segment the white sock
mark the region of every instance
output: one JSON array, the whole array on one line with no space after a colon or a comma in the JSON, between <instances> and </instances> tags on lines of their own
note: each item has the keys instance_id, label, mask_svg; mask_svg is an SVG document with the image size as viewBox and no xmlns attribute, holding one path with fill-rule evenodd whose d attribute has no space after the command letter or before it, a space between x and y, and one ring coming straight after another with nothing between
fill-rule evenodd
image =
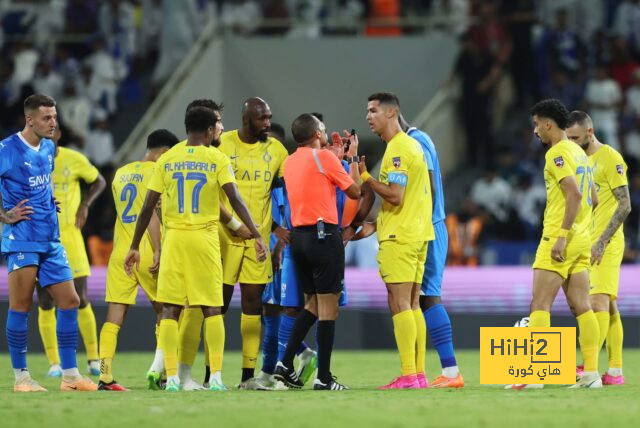
<instances>
[{"instance_id":1,"label":"white sock","mask_svg":"<svg viewBox=\"0 0 640 428\"><path fill-rule=\"evenodd\" d=\"M185 382L187 380L192 378L191 375L191 366L187 364L182 363L178 363L178 375L181 380L181 382Z\"/></svg>"},{"instance_id":2,"label":"white sock","mask_svg":"<svg viewBox=\"0 0 640 428\"><path fill-rule=\"evenodd\" d=\"M81 375L77 367L73 367L75 368L65 369L63 369L63 376L66 377L80 377Z\"/></svg>"},{"instance_id":3,"label":"white sock","mask_svg":"<svg viewBox=\"0 0 640 428\"><path fill-rule=\"evenodd\" d=\"M623 374L622 368L609 368L607 372L610 376L622 376Z\"/></svg>"},{"instance_id":4,"label":"white sock","mask_svg":"<svg viewBox=\"0 0 640 428\"><path fill-rule=\"evenodd\" d=\"M155 352L155 354L154 359L150 368L150 371L158 372L159 373L163 372L164 368L164 364L163 353L161 349L157 348Z\"/></svg>"},{"instance_id":5,"label":"white sock","mask_svg":"<svg viewBox=\"0 0 640 428\"><path fill-rule=\"evenodd\" d=\"M215 373L211 373L209 377L209 382L210 386L212 384L214 380L219 384L223 384L221 376L221 371L216 371Z\"/></svg>"},{"instance_id":6,"label":"white sock","mask_svg":"<svg viewBox=\"0 0 640 428\"><path fill-rule=\"evenodd\" d=\"M447 377L448 378L454 378L458 376L459 370L458 365L454 366L443 368L442 372L443 376Z\"/></svg>"},{"instance_id":7,"label":"white sock","mask_svg":"<svg viewBox=\"0 0 640 428\"><path fill-rule=\"evenodd\" d=\"M301 352L298 356L299 359L308 359L310 358L316 354L316 352L310 348L306 348L305 350Z\"/></svg>"},{"instance_id":8,"label":"white sock","mask_svg":"<svg viewBox=\"0 0 640 428\"><path fill-rule=\"evenodd\" d=\"M24 368L22 369L13 369L15 378L16 381L20 380L26 377L30 377L30 373L29 373L28 369Z\"/></svg>"},{"instance_id":9,"label":"white sock","mask_svg":"<svg viewBox=\"0 0 640 428\"><path fill-rule=\"evenodd\" d=\"M590 372L584 372L582 379L597 378L599 378L599 373L596 371L592 371Z\"/></svg>"}]
</instances>

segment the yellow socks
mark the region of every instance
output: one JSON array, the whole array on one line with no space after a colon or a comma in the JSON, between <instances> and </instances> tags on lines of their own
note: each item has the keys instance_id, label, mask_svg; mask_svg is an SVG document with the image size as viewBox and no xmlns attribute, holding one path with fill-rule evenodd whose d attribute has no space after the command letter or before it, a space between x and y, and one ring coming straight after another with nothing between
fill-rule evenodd
<instances>
[{"instance_id":1,"label":"yellow socks","mask_svg":"<svg viewBox=\"0 0 640 428\"><path fill-rule=\"evenodd\" d=\"M416 348L417 330L415 317L412 310L406 310L393 316L394 332L401 362L401 375L407 375L416 374Z\"/></svg>"},{"instance_id":2,"label":"yellow socks","mask_svg":"<svg viewBox=\"0 0 640 428\"><path fill-rule=\"evenodd\" d=\"M78 328L81 334L87 354L87 360L99 360L96 322L94 313L90 304L87 305L87 306L78 310Z\"/></svg>"},{"instance_id":3,"label":"yellow socks","mask_svg":"<svg viewBox=\"0 0 640 428\"><path fill-rule=\"evenodd\" d=\"M185 308L180 321L179 330L179 340L178 359L179 363L193 366L200 342L200 337L204 318L201 307L195 308Z\"/></svg>"},{"instance_id":4,"label":"yellow socks","mask_svg":"<svg viewBox=\"0 0 640 428\"><path fill-rule=\"evenodd\" d=\"M576 317L579 329L579 341L585 372L598 372L598 358L599 350L598 343L600 336L598 321L592 310L590 310Z\"/></svg>"},{"instance_id":5,"label":"yellow socks","mask_svg":"<svg viewBox=\"0 0 640 428\"><path fill-rule=\"evenodd\" d=\"M210 373L214 374L215 373L221 371L223 358L225 339L225 329L222 315L217 315L205 318L205 335L209 348L208 352L210 365Z\"/></svg>"},{"instance_id":6,"label":"yellow socks","mask_svg":"<svg viewBox=\"0 0 640 428\"><path fill-rule=\"evenodd\" d=\"M99 380L109 384L113 381L112 368L112 362L115 354L117 343L117 338L120 327L116 324L108 322L105 322L100 333L100 376Z\"/></svg>"},{"instance_id":7,"label":"yellow socks","mask_svg":"<svg viewBox=\"0 0 640 428\"><path fill-rule=\"evenodd\" d=\"M162 345L166 372L168 377L177 376L178 343L179 332L178 331L178 324L176 320L170 319L163 319L160 323L160 341Z\"/></svg>"},{"instance_id":8,"label":"yellow socks","mask_svg":"<svg viewBox=\"0 0 640 428\"><path fill-rule=\"evenodd\" d=\"M261 315L247 315L242 312L241 319L242 353L243 355L242 368L255 369L261 338Z\"/></svg>"},{"instance_id":9,"label":"yellow socks","mask_svg":"<svg viewBox=\"0 0 640 428\"><path fill-rule=\"evenodd\" d=\"M609 329L606 341L606 346L609 359L609 368L621 369L622 367L623 332L623 327L621 321L620 314L619 312L610 317Z\"/></svg>"},{"instance_id":10,"label":"yellow socks","mask_svg":"<svg viewBox=\"0 0 640 428\"><path fill-rule=\"evenodd\" d=\"M50 365L56 364L60 364L57 342L56 329L56 312L54 308L47 310L38 307L38 321L39 329L46 355Z\"/></svg>"},{"instance_id":11,"label":"yellow socks","mask_svg":"<svg viewBox=\"0 0 640 428\"><path fill-rule=\"evenodd\" d=\"M424 316L420 309L415 309L417 310L413 310L416 326L416 332L417 336L416 341L416 369L417 373L425 373L426 342L426 324Z\"/></svg>"},{"instance_id":12,"label":"yellow socks","mask_svg":"<svg viewBox=\"0 0 640 428\"><path fill-rule=\"evenodd\" d=\"M538 311L533 311L530 315L529 327L551 327L550 320L550 313L546 311L536 310Z\"/></svg>"},{"instance_id":13,"label":"yellow socks","mask_svg":"<svg viewBox=\"0 0 640 428\"><path fill-rule=\"evenodd\" d=\"M598 322L600 335L599 333L598 351L602 348L608 333L610 321L610 315L608 311L600 311L594 313Z\"/></svg>"}]
</instances>

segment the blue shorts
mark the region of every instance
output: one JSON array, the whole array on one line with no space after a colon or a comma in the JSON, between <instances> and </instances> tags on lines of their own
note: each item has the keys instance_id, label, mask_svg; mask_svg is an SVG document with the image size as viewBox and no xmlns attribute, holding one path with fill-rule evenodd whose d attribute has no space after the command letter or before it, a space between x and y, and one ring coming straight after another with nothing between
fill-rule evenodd
<instances>
[{"instance_id":1,"label":"blue shorts","mask_svg":"<svg viewBox=\"0 0 640 428\"><path fill-rule=\"evenodd\" d=\"M292 255L283 257L281 272L280 303L281 307L304 307L304 295L302 290L299 286L295 269L295 266ZM339 306L346 306L348 302L347 293L343 279L342 290L339 301ZM264 301L264 293L263 295L263 303Z\"/></svg>"},{"instance_id":2,"label":"blue shorts","mask_svg":"<svg viewBox=\"0 0 640 428\"><path fill-rule=\"evenodd\" d=\"M425 265L425 269L421 287L421 295L441 297L441 288L443 275L447 257L448 247L448 233L444 220L434 224L435 240L429 241L428 246L427 259Z\"/></svg>"},{"instance_id":3,"label":"blue shorts","mask_svg":"<svg viewBox=\"0 0 640 428\"><path fill-rule=\"evenodd\" d=\"M262 302L265 304L280 305L281 297L281 286L282 270L273 270L273 281L266 284L262 297Z\"/></svg>"},{"instance_id":4,"label":"blue shorts","mask_svg":"<svg viewBox=\"0 0 640 428\"><path fill-rule=\"evenodd\" d=\"M37 277L39 284L44 287L64 282L73 280L73 275L67 257L65 249L60 242L51 242L46 252L12 252L3 254L7 260L8 273L29 266L39 266Z\"/></svg>"}]
</instances>

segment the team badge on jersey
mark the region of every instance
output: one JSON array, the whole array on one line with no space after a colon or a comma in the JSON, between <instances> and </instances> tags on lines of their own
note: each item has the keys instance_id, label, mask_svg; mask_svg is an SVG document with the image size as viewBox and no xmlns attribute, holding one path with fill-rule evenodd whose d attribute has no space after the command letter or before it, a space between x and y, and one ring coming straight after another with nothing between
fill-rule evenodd
<instances>
[{"instance_id":1,"label":"team badge on jersey","mask_svg":"<svg viewBox=\"0 0 640 428\"><path fill-rule=\"evenodd\" d=\"M623 165L616 165L616 169L618 174L621 175L625 174L624 173L624 170Z\"/></svg>"},{"instance_id":2,"label":"team badge on jersey","mask_svg":"<svg viewBox=\"0 0 640 428\"><path fill-rule=\"evenodd\" d=\"M268 163L272 160L272 156L268 153L270 152L265 152L263 156L263 160L267 163Z\"/></svg>"},{"instance_id":3,"label":"team badge on jersey","mask_svg":"<svg viewBox=\"0 0 640 428\"><path fill-rule=\"evenodd\" d=\"M562 168L564 165L564 161L562 157L563 156L559 156L555 158L554 157L554 162L557 167Z\"/></svg>"},{"instance_id":4,"label":"team badge on jersey","mask_svg":"<svg viewBox=\"0 0 640 428\"><path fill-rule=\"evenodd\" d=\"M395 168L399 168L401 165L401 158L399 157L394 157L393 159L392 157L392 162Z\"/></svg>"}]
</instances>

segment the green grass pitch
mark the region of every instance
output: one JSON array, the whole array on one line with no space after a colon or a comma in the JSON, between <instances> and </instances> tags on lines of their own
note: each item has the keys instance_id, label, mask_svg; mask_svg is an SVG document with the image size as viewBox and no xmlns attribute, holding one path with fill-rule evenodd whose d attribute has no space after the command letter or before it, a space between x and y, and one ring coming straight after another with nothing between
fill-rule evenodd
<instances>
[{"instance_id":1,"label":"green grass pitch","mask_svg":"<svg viewBox=\"0 0 640 428\"><path fill-rule=\"evenodd\" d=\"M48 365L43 355L29 354L30 372L51 392L38 394L17 394L12 392L13 377L8 354L0 354L0 426L12 427L116 428L125 427L258 427L348 427L361 428L384 427L552 427L617 427L637 426L640 412L640 349L629 349L624 353L626 385L594 390L569 390L564 387L552 386L542 390L506 391L497 386L479 385L479 356L477 351L458 351L457 355L467 386L459 390L436 390L376 391L376 387L392 379L400 371L397 353L390 351L335 351L333 361L333 372L354 390L341 392L288 391L268 392L248 391L171 393L145 390L144 376L152 357L152 353L122 353L115 356L114 371L117 380L134 391L127 393L104 392L88 393L62 393L58 391L60 381L43 378ZM223 378L229 388L239 381L240 355L236 351L225 354ZM428 350L427 361L429 379L434 379L440 370L437 356L433 350ZM203 375L202 359L200 354L193 369L199 381ZM603 352L601 358L603 371L606 356ZM84 355L79 355L79 361L84 361Z\"/></svg>"}]
</instances>

